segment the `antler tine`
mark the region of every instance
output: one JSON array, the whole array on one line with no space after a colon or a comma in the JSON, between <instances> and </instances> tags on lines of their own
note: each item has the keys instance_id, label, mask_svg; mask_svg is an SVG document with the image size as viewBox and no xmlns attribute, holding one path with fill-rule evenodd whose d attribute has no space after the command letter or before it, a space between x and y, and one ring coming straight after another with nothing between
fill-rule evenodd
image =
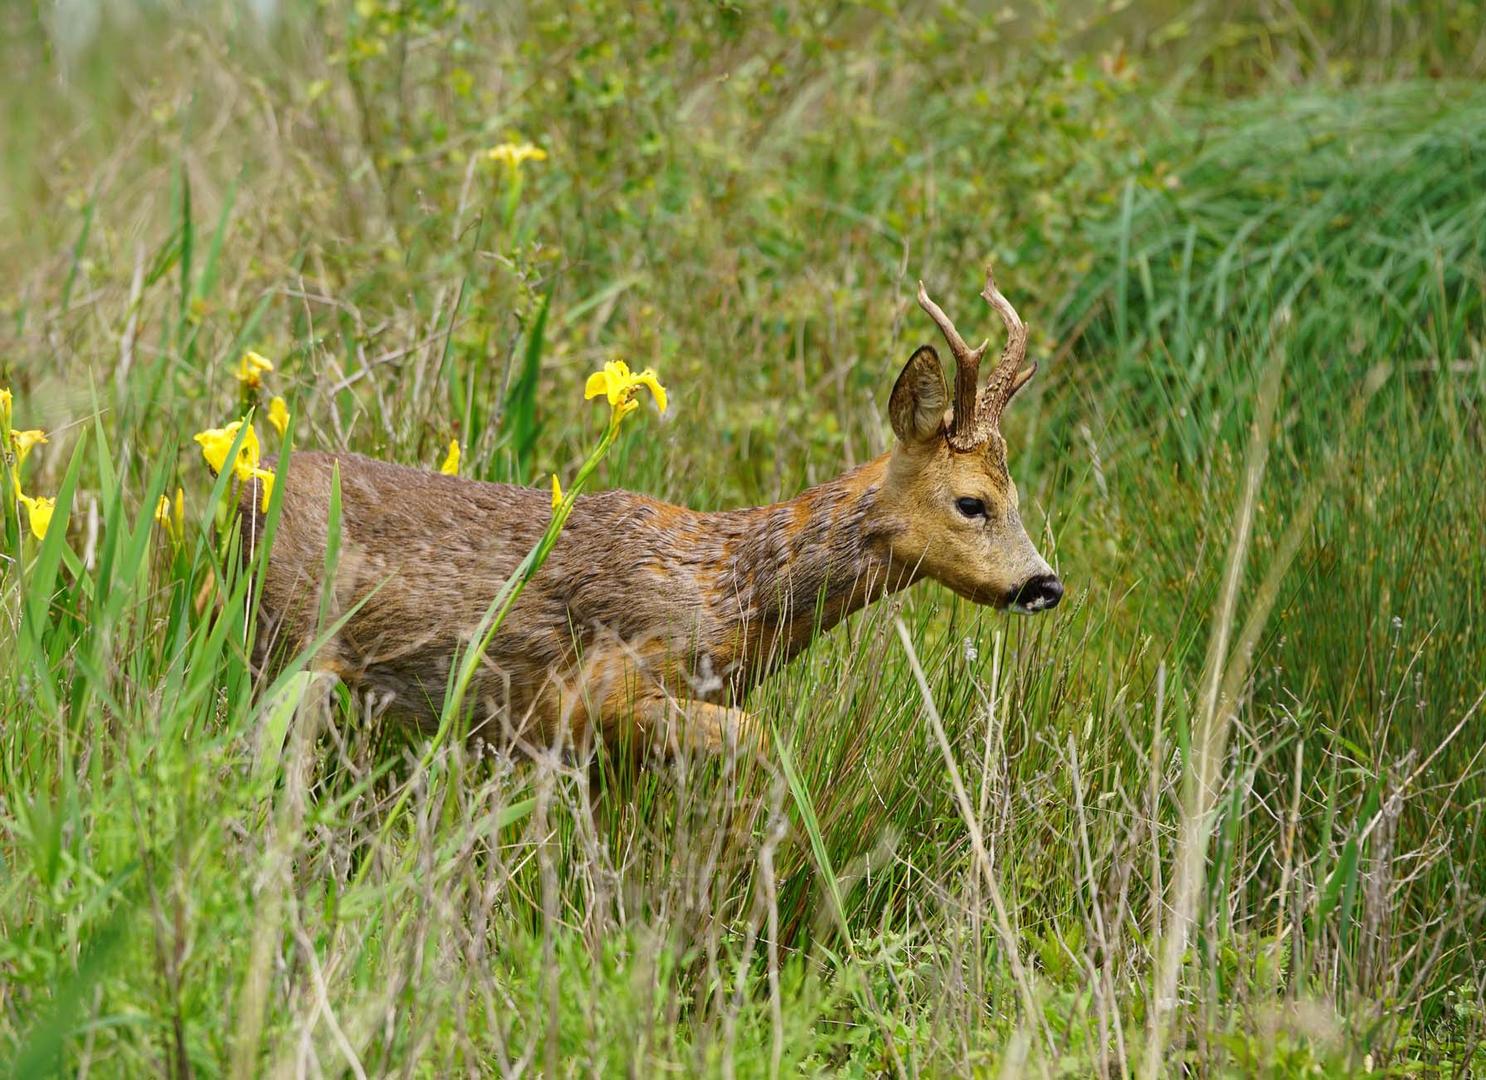
<instances>
[{"instance_id":1,"label":"antler tine","mask_svg":"<svg viewBox=\"0 0 1486 1080\"><path fill-rule=\"evenodd\" d=\"M996 311L1005 326L1008 337L1000 357L988 380L978 408L978 423L993 429L998 427L1001 412L1014 394L1029 380L1036 370L1036 363L1023 368L1022 363L1025 358L1028 330L1011 304L996 287L992 269L988 266L986 272L986 283L981 293L982 298Z\"/></svg>"},{"instance_id":2,"label":"antler tine","mask_svg":"<svg viewBox=\"0 0 1486 1080\"><path fill-rule=\"evenodd\" d=\"M918 284L918 303L937 325L953 353L957 368L954 406L949 437L950 444L958 449L971 449L976 441L977 392L980 366L989 344L988 339L975 349L969 347L946 314L928 295L924 284L921 279Z\"/></svg>"}]
</instances>

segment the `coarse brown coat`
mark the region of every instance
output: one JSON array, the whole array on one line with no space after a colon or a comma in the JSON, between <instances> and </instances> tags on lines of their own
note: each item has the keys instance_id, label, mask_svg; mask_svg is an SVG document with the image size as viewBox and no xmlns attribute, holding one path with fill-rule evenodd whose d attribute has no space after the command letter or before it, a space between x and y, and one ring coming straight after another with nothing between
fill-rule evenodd
<instances>
[{"instance_id":1,"label":"coarse brown coat","mask_svg":"<svg viewBox=\"0 0 1486 1080\"><path fill-rule=\"evenodd\" d=\"M685 740L716 748L747 728L738 706L750 687L852 612L927 575L978 602L1036 610L1055 604L1063 591L1021 527L1003 442L992 419L970 446L958 439L938 356L927 346L914 354L894 387L889 409L897 441L892 451L779 505L717 512L698 512L624 490L581 496L555 545L489 644L467 696L486 737L526 746L581 742L593 734L666 751ZM447 476L350 454L296 453L280 473L282 508L263 586L259 657L264 661L310 645L319 629L333 475L340 473L342 524L329 615L352 614L314 661L344 679L370 706L427 725L439 717L454 658L467 647L498 592L542 534L552 513L545 491ZM262 535L263 519L250 488L243 498L249 535Z\"/></svg>"}]
</instances>

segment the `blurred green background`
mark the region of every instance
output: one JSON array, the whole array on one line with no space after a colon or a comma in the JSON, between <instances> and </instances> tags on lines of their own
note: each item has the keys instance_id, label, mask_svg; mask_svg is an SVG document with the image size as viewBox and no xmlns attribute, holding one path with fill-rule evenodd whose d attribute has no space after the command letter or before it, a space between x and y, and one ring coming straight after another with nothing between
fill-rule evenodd
<instances>
[{"instance_id":1,"label":"blurred green background","mask_svg":"<svg viewBox=\"0 0 1486 1080\"><path fill-rule=\"evenodd\" d=\"M7 507L0 683L0 1042L21 1072L600 1072L1118 1075L1139 1069L1203 672L1219 629L1232 633L1215 666L1232 684L1213 844L1162 1068L1173 1075L1466 1074L1482 1066L1481 694L1486 687L1486 433L1486 13L1479 3L997 4L479 4L466 0L214 3L66 0L0 9L0 384L15 392L15 424L51 432L26 465L27 491L61 494L71 517L40 545ZM574 471L606 418L580 398L584 376L611 358L658 370L675 405L626 432L601 480L706 509L782 499L886 449L890 380L932 329L911 298L920 276L967 334L992 330L976 296L985 263L1027 322L1040 372L1004 425L1030 531L1070 588L1055 615L1012 623L926 585L839 628L749 703L780 732L792 775L785 787L722 767L549 772L487 761L373 724L343 691L302 741L248 671L239 634L252 594L227 573L224 611L194 602L221 574L209 477L189 437L240 413L234 368L244 348L272 357L299 447L345 448L433 468L457 438L468 476L539 484ZM909 624L1008 905L1012 945L990 912L982 874L892 618ZM1217 606L1243 488L1259 480L1236 610ZM182 483L191 513L186 545L150 535L154 499ZM512 170L487 151L530 141L547 155ZM1255 426L1269 459L1260 479L1245 462ZM1279 377L1272 424L1263 421L1265 371Z\"/></svg>"}]
</instances>

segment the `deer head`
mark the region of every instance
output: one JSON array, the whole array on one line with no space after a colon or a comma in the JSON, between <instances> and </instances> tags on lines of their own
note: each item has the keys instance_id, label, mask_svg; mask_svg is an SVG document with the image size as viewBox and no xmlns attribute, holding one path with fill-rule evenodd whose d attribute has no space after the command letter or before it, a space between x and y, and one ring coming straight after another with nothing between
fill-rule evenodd
<instances>
[{"instance_id":1,"label":"deer head","mask_svg":"<svg viewBox=\"0 0 1486 1080\"><path fill-rule=\"evenodd\" d=\"M1034 547L1019 517L1017 492L1008 471L1006 445L999 430L1000 415L1012 397L1032 377L1036 364L1023 367L1028 331L1007 299L997 290L989 269L981 296L999 316L1007 329L1008 341L984 388L979 388L979 371L989 340L971 349L920 281L917 302L938 326L955 358L956 376L952 410L938 355L932 346L921 346L906 363L892 390L888 412L897 440L878 503L889 518L888 541L893 561L907 570L938 580L969 600L1030 614L1056 606L1063 594L1063 585Z\"/></svg>"}]
</instances>

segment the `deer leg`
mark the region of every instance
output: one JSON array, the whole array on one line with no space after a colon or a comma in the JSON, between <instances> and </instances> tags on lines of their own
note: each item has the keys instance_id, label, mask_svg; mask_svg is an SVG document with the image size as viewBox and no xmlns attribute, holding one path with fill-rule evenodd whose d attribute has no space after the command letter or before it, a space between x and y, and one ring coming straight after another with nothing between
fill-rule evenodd
<instances>
[{"instance_id":1,"label":"deer leg","mask_svg":"<svg viewBox=\"0 0 1486 1080\"><path fill-rule=\"evenodd\" d=\"M752 716L743 710L690 699L676 699L660 694L642 696L624 705L606 726L611 737L629 731L635 744L653 754L671 758L684 751L718 757L730 752L759 757L762 749L758 724Z\"/></svg>"}]
</instances>

